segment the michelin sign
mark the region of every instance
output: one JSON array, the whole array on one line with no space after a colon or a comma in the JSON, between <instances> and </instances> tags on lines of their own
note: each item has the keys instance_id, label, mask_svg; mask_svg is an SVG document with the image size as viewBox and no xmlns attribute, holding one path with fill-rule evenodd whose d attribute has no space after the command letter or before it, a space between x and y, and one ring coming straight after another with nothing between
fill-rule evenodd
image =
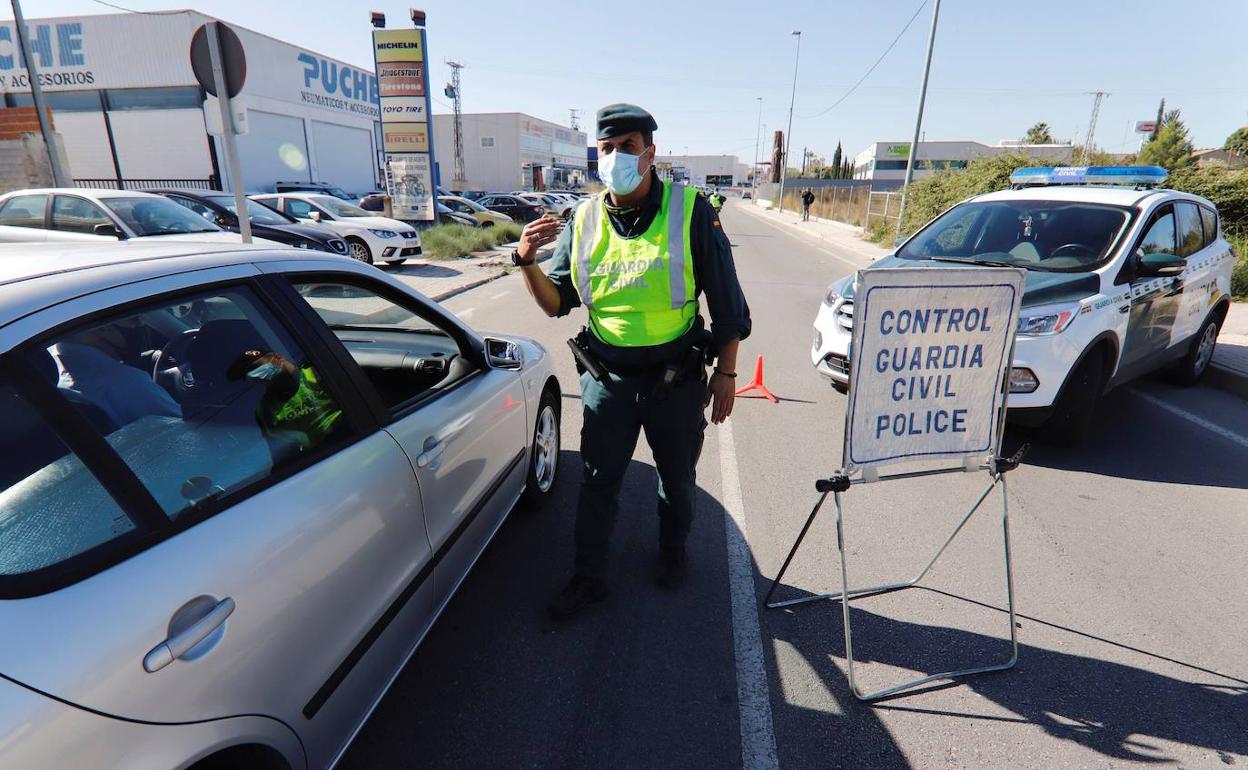
<instances>
[{"instance_id":1,"label":"michelin sign","mask_svg":"<svg viewBox=\"0 0 1248 770\"><path fill-rule=\"evenodd\" d=\"M1006 379L1022 295L1024 271L1011 268L904 268L864 270L859 275L854 311L852 351L853 366L846 424L844 461L846 473L902 462L932 459L985 460L996 452Z\"/></svg>"}]
</instances>

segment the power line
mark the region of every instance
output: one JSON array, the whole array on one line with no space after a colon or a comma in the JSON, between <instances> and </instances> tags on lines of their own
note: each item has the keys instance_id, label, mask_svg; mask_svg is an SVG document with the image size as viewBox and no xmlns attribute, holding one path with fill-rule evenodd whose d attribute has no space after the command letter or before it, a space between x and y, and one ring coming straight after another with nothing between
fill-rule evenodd
<instances>
[{"instance_id":1,"label":"power line","mask_svg":"<svg viewBox=\"0 0 1248 770\"><path fill-rule=\"evenodd\" d=\"M100 5L123 11L130 13L148 15L166 15L183 13L185 11L146 11L133 9L102 0L91 0Z\"/></svg>"},{"instance_id":2,"label":"power line","mask_svg":"<svg viewBox=\"0 0 1248 770\"><path fill-rule=\"evenodd\" d=\"M815 114L798 116L803 119L811 119L820 117L838 106L854 93L857 89L874 71L895 46L917 18L927 3L927 0L923 0L912 16L890 44L865 73L850 89L835 102L827 108Z\"/></svg>"}]
</instances>

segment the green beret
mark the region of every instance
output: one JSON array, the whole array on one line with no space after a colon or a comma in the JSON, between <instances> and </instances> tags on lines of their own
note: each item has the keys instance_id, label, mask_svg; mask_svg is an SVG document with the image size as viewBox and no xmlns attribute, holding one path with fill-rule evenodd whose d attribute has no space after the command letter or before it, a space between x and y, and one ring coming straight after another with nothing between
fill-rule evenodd
<instances>
[{"instance_id":1,"label":"green beret","mask_svg":"<svg viewBox=\"0 0 1248 770\"><path fill-rule=\"evenodd\" d=\"M597 139L605 139L615 137L635 131L655 131L658 127L652 115L642 108L635 105L623 103L617 103L601 108L597 114Z\"/></svg>"}]
</instances>

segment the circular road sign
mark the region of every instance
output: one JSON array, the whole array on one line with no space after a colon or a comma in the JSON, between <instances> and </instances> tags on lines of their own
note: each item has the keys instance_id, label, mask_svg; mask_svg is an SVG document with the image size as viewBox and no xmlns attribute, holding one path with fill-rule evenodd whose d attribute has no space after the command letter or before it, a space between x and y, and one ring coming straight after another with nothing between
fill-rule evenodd
<instances>
[{"instance_id":1,"label":"circular road sign","mask_svg":"<svg viewBox=\"0 0 1248 770\"><path fill-rule=\"evenodd\" d=\"M220 32L220 45L222 62L228 97L233 98L242 90L246 76L246 60L242 44L236 33L226 24L219 22L210 22L199 27L193 36L190 51L190 61L195 77L203 88L211 95L217 96L208 44L208 37L210 25L215 23Z\"/></svg>"}]
</instances>

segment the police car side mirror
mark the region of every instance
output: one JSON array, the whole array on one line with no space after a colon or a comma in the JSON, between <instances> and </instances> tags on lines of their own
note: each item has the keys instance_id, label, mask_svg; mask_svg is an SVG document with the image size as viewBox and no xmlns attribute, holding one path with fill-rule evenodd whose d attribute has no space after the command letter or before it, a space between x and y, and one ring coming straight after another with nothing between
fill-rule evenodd
<instances>
[{"instance_id":1,"label":"police car side mirror","mask_svg":"<svg viewBox=\"0 0 1248 770\"><path fill-rule=\"evenodd\" d=\"M1186 266L1186 261L1181 257L1165 253L1149 253L1145 254L1137 252L1137 272L1140 277L1176 277L1182 274Z\"/></svg>"}]
</instances>

